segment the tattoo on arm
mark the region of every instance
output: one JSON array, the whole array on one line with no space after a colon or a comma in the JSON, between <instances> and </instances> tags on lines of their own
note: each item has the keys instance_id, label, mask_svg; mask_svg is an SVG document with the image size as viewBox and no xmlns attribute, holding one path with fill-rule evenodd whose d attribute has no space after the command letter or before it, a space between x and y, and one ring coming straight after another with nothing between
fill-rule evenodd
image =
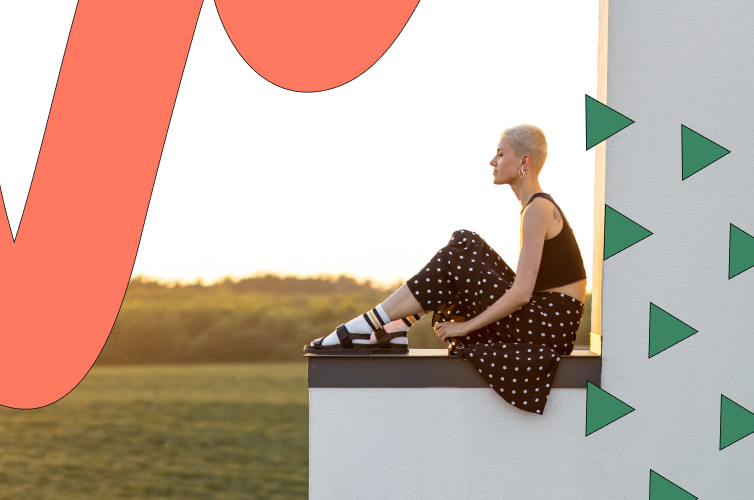
<instances>
[{"instance_id":1,"label":"tattoo on arm","mask_svg":"<svg viewBox=\"0 0 754 500\"><path fill-rule=\"evenodd\" d=\"M554 208L553 211L553 217L556 221L560 222L561 220L560 214L556 208Z\"/></svg>"}]
</instances>

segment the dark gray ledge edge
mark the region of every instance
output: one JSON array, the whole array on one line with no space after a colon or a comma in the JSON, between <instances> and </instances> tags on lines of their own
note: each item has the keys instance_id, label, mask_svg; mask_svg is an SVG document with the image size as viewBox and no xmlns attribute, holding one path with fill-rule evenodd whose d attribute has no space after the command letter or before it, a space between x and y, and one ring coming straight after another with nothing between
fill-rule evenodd
<instances>
[{"instance_id":1,"label":"dark gray ledge edge","mask_svg":"<svg viewBox=\"0 0 754 500\"><path fill-rule=\"evenodd\" d=\"M415 388L438 387L467 388L488 388L489 384L484 381L472 364L459 357L449 357L445 349L411 349L408 355L367 355L353 356L304 354L308 361L308 388ZM575 349L571 355L562 356L553 383L553 388L587 388L587 381L600 386L602 357L586 349Z\"/></svg>"}]
</instances>

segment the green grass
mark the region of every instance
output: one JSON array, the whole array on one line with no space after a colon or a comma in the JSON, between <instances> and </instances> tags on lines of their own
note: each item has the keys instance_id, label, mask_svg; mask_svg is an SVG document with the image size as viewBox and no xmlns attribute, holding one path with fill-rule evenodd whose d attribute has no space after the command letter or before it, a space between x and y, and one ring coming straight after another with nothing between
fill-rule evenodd
<instances>
[{"instance_id":1,"label":"green grass","mask_svg":"<svg viewBox=\"0 0 754 500\"><path fill-rule=\"evenodd\" d=\"M291 363L257 363L253 364L114 367L95 367L70 395L47 407L33 410L0 409L0 498L51 499L85 498L278 499L306 498L308 479L308 393L304 360Z\"/></svg>"}]
</instances>

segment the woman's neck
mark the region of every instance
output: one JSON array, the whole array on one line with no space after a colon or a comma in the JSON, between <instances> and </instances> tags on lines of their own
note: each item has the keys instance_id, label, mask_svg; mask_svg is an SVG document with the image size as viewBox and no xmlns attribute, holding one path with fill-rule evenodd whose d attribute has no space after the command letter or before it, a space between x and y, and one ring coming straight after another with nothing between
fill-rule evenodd
<instances>
[{"instance_id":1,"label":"woman's neck","mask_svg":"<svg viewBox=\"0 0 754 500\"><path fill-rule=\"evenodd\" d=\"M542 189L537 180L535 180L524 183L516 184L511 184L511 188L521 204L522 208L525 207L535 193L542 192Z\"/></svg>"}]
</instances>

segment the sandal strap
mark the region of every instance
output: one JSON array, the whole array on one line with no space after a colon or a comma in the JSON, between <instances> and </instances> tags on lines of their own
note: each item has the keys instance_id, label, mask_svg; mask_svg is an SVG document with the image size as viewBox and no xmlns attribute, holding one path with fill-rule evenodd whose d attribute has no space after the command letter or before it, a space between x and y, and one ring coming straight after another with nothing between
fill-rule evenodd
<instances>
[{"instance_id":1,"label":"sandal strap","mask_svg":"<svg viewBox=\"0 0 754 500\"><path fill-rule=\"evenodd\" d=\"M350 334L345 325L341 325L336 328L336 332L340 343L342 347L347 348L352 348L352 340Z\"/></svg>"},{"instance_id":2,"label":"sandal strap","mask_svg":"<svg viewBox=\"0 0 754 500\"><path fill-rule=\"evenodd\" d=\"M407 337L407 331L398 331L389 333L384 330L384 328L380 328L374 332L377 342L377 346L389 346L391 340L396 338L403 337Z\"/></svg>"},{"instance_id":3,"label":"sandal strap","mask_svg":"<svg viewBox=\"0 0 754 500\"><path fill-rule=\"evenodd\" d=\"M372 334L351 333L353 332L348 331L344 324L336 328L336 332L340 343L342 347L347 348L352 348L353 346L352 340L370 340Z\"/></svg>"}]
</instances>

